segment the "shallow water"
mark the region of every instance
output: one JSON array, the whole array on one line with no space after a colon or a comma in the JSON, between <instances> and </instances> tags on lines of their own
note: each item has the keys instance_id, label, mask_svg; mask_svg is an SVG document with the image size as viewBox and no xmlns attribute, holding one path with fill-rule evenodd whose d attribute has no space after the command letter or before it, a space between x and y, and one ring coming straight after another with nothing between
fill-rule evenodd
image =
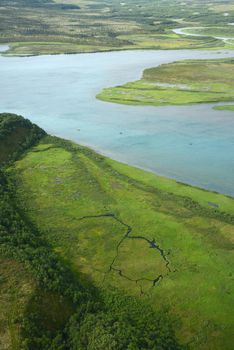
<instances>
[{"instance_id":1,"label":"shallow water","mask_svg":"<svg viewBox=\"0 0 234 350\"><path fill-rule=\"evenodd\" d=\"M5 44L0 44L0 52L3 52L8 50L9 49L9 45Z\"/></svg>"},{"instance_id":2,"label":"shallow water","mask_svg":"<svg viewBox=\"0 0 234 350\"><path fill-rule=\"evenodd\" d=\"M148 107L117 105L96 100L95 96L102 88L122 83L139 78L144 68L181 59L196 58L234 57L234 51L215 52L209 51L175 50L177 51L129 51L72 55L61 55L29 57L0 57L0 112L14 112L27 117L50 133L67 138L92 147L97 150L118 160L123 161L184 182L231 195L234 195L234 112L212 110L212 106L208 104L188 106Z\"/></svg>"}]
</instances>

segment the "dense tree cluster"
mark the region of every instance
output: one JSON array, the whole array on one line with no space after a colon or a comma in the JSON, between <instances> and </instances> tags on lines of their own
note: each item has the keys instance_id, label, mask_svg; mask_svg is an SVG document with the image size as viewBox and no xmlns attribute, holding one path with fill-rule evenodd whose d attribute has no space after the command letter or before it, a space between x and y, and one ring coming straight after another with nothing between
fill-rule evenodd
<instances>
[{"instance_id":1,"label":"dense tree cluster","mask_svg":"<svg viewBox=\"0 0 234 350\"><path fill-rule=\"evenodd\" d=\"M41 139L45 135L45 131L40 128L36 125L31 123L29 120L25 119L20 116L13 114L6 113L2 113L0 116L0 163L12 161L16 160L22 153Z\"/></svg>"},{"instance_id":2,"label":"dense tree cluster","mask_svg":"<svg viewBox=\"0 0 234 350\"><path fill-rule=\"evenodd\" d=\"M32 134L36 135L36 131L39 135L41 134L45 134L45 132L40 128L36 125L31 123L28 119L25 119L20 116L14 114L6 113L1 113L0 116L0 139L2 139L11 132L11 131L20 126L22 127L22 126L28 129L32 129Z\"/></svg>"}]
</instances>

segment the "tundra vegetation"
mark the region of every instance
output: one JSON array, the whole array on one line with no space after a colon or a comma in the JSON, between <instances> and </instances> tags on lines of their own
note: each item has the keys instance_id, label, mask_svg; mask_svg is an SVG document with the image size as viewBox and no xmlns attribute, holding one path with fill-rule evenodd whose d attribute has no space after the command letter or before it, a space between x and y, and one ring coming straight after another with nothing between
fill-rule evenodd
<instances>
[{"instance_id":1,"label":"tundra vegetation","mask_svg":"<svg viewBox=\"0 0 234 350\"><path fill-rule=\"evenodd\" d=\"M0 128L1 134L0 143L1 155L3 144L8 157L1 160L0 179L0 322L0 348L17 350L28 349L38 350L87 349L91 350L104 349L151 349L156 348L165 349L184 349L178 343L174 333L173 322L169 316L166 308L156 311L149 303L132 296L124 294L122 289L116 290L109 288L98 288L91 275L87 275L75 267L69 259L63 257L54 244L50 243L51 237L31 219L18 193L18 179L14 170L16 159L21 160L31 152L45 155L45 163L52 161L47 156L47 151L57 149L62 152L53 161L60 160L76 146L68 142L47 136L44 131L21 117L10 114L1 114L0 119ZM19 152L13 147L6 148L5 140L16 132L18 126L21 137ZM102 234L108 226L104 223ZM56 178L56 184L63 183ZM74 201L78 198L76 190ZM77 251L76 261L80 255ZM37 146L31 147L37 143L41 140ZM51 216L51 222L56 218ZM113 227L112 237L115 233ZM14 144L18 145L19 139Z\"/></svg>"},{"instance_id":2,"label":"tundra vegetation","mask_svg":"<svg viewBox=\"0 0 234 350\"><path fill-rule=\"evenodd\" d=\"M213 37L217 32L214 28L219 27L225 35L230 37L234 27L228 24L234 22L234 10L231 0L224 1L218 0L214 1L192 0L158 0L154 1L148 0L130 0L126 1L114 0L103 0L97 1L87 0L32 0L2 0L0 6L0 43L10 43L9 55L30 55L64 53L73 53L103 51L126 49L172 49L189 48L193 49L206 48L234 48L230 42L224 42ZM199 27L212 27L205 30L206 37L196 37L174 34L172 29L180 27Z\"/></svg>"},{"instance_id":3,"label":"tundra vegetation","mask_svg":"<svg viewBox=\"0 0 234 350\"><path fill-rule=\"evenodd\" d=\"M16 154L9 148L8 160L2 161L0 177L0 221L1 235L0 245L1 267L1 341L5 349L149 349L203 349L207 347L214 349L233 349L233 314L230 307L234 300L231 292L233 264L231 247L234 228L234 201L230 197L192 187L133 168L97 154L92 150L58 138L47 135L40 129L19 117L5 114L1 116L1 128L7 125L7 132L1 129L1 135L9 135L10 123L12 119L14 133L18 120L20 131L25 124L25 137L20 153ZM5 143L3 137L0 146Z\"/></svg>"},{"instance_id":4,"label":"tundra vegetation","mask_svg":"<svg viewBox=\"0 0 234 350\"><path fill-rule=\"evenodd\" d=\"M157 106L164 105L177 105L197 103L228 102L234 101L234 59L219 59L217 60L211 59L209 60L186 60L168 64L164 64L158 67L145 70L141 79L137 81L127 83L121 86L112 87L103 89L97 96L101 100L117 103L139 105L153 105ZM225 109L232 110L232 107L225 107Z\"/></svg>"}]
</instances>

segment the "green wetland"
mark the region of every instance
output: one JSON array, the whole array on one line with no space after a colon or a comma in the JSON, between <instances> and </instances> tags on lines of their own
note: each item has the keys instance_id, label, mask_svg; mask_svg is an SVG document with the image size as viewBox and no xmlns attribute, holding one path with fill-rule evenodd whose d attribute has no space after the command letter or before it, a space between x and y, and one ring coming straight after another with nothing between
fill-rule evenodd
<instances>
[{"instance_id":1,"label":"green wetland","mask_svg":"<svg viewBox=\"0 0 234 350\"><path fill-rule=\"evenodd\" d=\"M195 60L181 61L145 70L140 81L131 82L117 87L104 89L97 97L103 100L117 103L139 105L153 105L157 106L170 105L182 105L199 103L226 102L234 101L234 59L229 60Z\"/></svg>"}]
</instances>

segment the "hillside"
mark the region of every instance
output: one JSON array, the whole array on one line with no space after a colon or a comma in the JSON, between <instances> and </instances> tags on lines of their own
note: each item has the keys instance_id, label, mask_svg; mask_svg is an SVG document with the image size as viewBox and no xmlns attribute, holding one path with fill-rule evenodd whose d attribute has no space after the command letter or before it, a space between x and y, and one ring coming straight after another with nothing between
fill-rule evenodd
<instances>
[{"instance_id":1,"label":"hillside","mask_svg":"<svg viewBox=\"0 0 234 350\"><path fill-rule=\"evenodd\" d=\"M234 230L234 200L229 197L184 185L122 164L99 155L89 149L58 138L45 135L18 160L1 173L1 257L4 261L1 282L4 290L10 284L13 295L3 296L6 301L1 306L6 322L16 297L22 306L17 312L21 312L28 321L23 323L23 329L10 333L10 329L6 327L3 339L9 339L9 334L15 334L27 340L25 349L58 349L61 343L61 349L129 349L180 349L173 335L175 331L178 342L192 349L232 349L232 332L234 321L230 306L234 303L231 292L232 280L232 242ZM15 276L17 270L23 277L19 282ZM38 333L38 324L43 324L43 332ZM25 289L18 297L22 282ZM7 273L10 277L8 282L3 278ZM44 306L38 311L38 303ZM71 320L64 326L71 314ZM96 339L96 334L103 335Z\"/></svg>"},{"instance_id":2,"label":"hillside","mask_svg":"<svg viewBox=\"0 0 234 350\"><path fill-rule=\"evenodd\" d=\"M47 320L46 331L44 337L48 333L53 336L68 319L72 310L67 301L59 294L53 291L44 289L40 280L45 277L48 273L45 268L49 260L49 256L45 257L44 268L40 277L38 269L40 264L35 262L42 258L45 253L46 246L43 253L43 245L37 241L37 234L32 226L27 222L19 208L16 208L14 198L14 186L5 170L8 165L18 158L40 139L45 135L45 132L37 126L33 124L28 120L13 114L5 113L0 115L0 228L0 342L0 349L10 349L12 350L32 348L33 340L33 334L35 326L43 329L45 320ZM44 284L48 284L49 281L44 280Z\"/></svg>"},{"instance_id":3,"label":"hillside","mask_svg":"<svg viewBox=\"0 0 234 350\"><path fill-rule=\"evenodd\" d=\"M42 137L45 133L44 131L34 124L33 124L28 120L16 115L7 113L0 114L0 164L12 160L16 159L21 153L32 145Z\"/></svg>"},{"instance_id":4,"label":"hillside","mask_svg":"<svg viewBox=\"0 0 234 350\"><path fill-rule=\"evenodd\" d=\"M14 132L17 133L17 126L21 132L24 125L27 136L22 137L22 141L17 140L19 147L19 153L15 147L4 148L5 156L0 171L0 316L0 348L10 350L75 350L80 349L94 350L171 349L182 349L174 335L173 322L166 310L155 311L148 302L110 288L99 288L90 277L83 273L81 269L74 269L71 260L65 259L51 242L43 226L37 225L25 207L31 203L23 202L18 195L21 190L18 181L18 175L14 171L13 157L24 160L31 153L45 156L43 162L51 161L46 151L50 149L53 145L45 145L46 137L43 131L21 117L4 113L1 117L1 134L0 153L3 154L4 135L9 140L9 125L14 125ZM58 139L50 138L56 142L60 142L61 146L55 147L63 155L71 143ZM52 162L57 161L59 157L54 156ZM30 190L29 196L35 196ZM25 169L30 172L30 166ZM6 159L12 160L7 164ZM51 224L54 219L51 215Z\"/></svg>"}]
</instances>

